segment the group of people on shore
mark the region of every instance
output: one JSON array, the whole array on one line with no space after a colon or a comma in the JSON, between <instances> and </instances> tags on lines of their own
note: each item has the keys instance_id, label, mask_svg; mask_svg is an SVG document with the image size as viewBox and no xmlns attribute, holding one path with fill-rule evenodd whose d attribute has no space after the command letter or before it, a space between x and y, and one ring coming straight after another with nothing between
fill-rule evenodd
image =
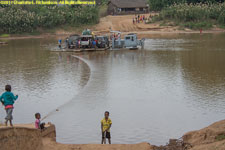
<instances>
[{"instance_id":1,"label":"group of people on shore","mask_svg":"<svg viewBox=\"0 0 225 150\"><path fill-rule=\"evenodd\" d=\"M150 13L149 17L147 17L144 15L138 15L140 14L136 15L136 13L133 19L133 24L141 23L145 23L149 22L152 18L153 17Z\"/></svg>"},{"instance_id":2,"label":"group of people on shore","mask_svg":"<svg viewBox=\"0 0 225 150\"><path fill-rule=\"evenodd\" d=\"M12 113L13 113L14 106L13 106L15 102L18 98L18 95L14 95L11 91L12 90L11 85L6 85L5 87L5 91L0 97L0 101L5 108L6 114L5 121L5 125L7 126L9 121L11 127L13 127L13 122L12 124L13 117ZM112 123L111 119L109 118L109 114L111 114L107 111L105 111L104 116L105 117L101 120L101 124L102 138L101 144L106 144L106 139L108 139L108 143L111 144L111 139L110 130ZM41 123L41 114L39 113L35 113L35 119L36 117L35 124L35 128L37 129L44 130L45 128L45 123Z\"/></svg>"}]
</instances>

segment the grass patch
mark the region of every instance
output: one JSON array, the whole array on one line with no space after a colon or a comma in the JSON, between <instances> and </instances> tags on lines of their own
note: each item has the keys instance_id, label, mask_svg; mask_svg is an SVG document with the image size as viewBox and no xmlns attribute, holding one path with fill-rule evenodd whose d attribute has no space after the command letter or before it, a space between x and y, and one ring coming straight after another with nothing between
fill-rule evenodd
<instances>
[{"instance_id":1,"label":"grass patch","mask_svg":"<svg viewBox=\"0 0 225 150\"><path fill-rule=\"evenodd\" d=\"M225 25L219 25L220 28L225 29Z\"/></svg>"},{"instance_id":2,"label":"grass patch","mask_svg":"<svg viewBox=\"0 0 225 150\"><path fill-rule=\"evenodd\" d=\"M225 134L221 134L221 135L216 136L216 140L218 141L225 140Z\"/></svg>"},{"instance_id":3,"label":"grass patch","mask_svg":"<svg viewBox=\"0 0 225 150\"><path fill-rule=\"evenodd\" d=\"M194 30L205 29L209 29L213 27L213 24L209 22L186 22L188 23L184 23L182 26L186 28L189 28Z\"/></svg>"},{"instance_id":4,"label":"grass patch","mask_svg":"<svg viewBox=\"0 0 225 150\"><path fill-rule=\"evenodd\" d=\"M162 26L167 26L166 22L163 22L158 25Z\"/></svg>"},{"instance_id":5,"label":"grass patch","mask_svg":"<svg viewBox=\"0 0 225 150\"><path fill-rule=\"evenodd\" d=\"M10 37L10 34L1 34L0 37L4 38L9 37Z\"/></svg>"},{"instance_id":6,"label":"grass patch","mask_svg":"<svg viewBox=\"0 0 225 150\"><path fill-rule=\"evenodd\" d=\"M209 29L213 27L213 23L211 22L204 21L200 22L179 22L167 20L163 20L165 21L160 21L159 24L161 26L179 26L179 30L180 28L181 30L187 28L194 30L205 29Z\"/></svg>"},{"instance_id":7,"label":"grass patch","mask_svg":"<svg viewBox=\"0 0 225 150\"><path fill-rule=\"evenodd\" d=\"M160 26L176 26L178 25L174 22L170 21L162 21L164 22L160 23Z\"/></svg>"}]
</instances>

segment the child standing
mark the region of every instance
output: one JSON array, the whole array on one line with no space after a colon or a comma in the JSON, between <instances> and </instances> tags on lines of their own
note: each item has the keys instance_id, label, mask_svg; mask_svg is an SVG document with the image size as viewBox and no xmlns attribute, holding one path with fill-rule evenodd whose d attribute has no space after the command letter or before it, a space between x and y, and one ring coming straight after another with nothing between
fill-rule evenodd
<instances>
[{"instance_id":1,"label":"child standing","mask_svg":"<svg viewBox=\"0 0 225 150\"><path fill-rule=\"evenodd\" d=\"M105 116L101 121L102 138L102 140L101 144L106 144L106 137L108 140L109 144L111 144L111 139L110 130L112 123L111 119L109 117L109 113L107 110L104 115Z\"/></svg>"},{"instance_id":2,"label":"child standing","mask_svg":"<svg viewBox=\"0 0 225 150\"><path fill-rule=\"evenodd\" d=\"M45 127L44 128L45 124L46 123L41 123L40 118L41 120L41 116L40 113L36 113L35 116L36 119L35 124L35 128L37 129L41 129L42 131Z\"/></svg>"},{"instance_id":3,"label":"child standing","mask_svg":"<svg viewBox=\"0 0 225 150\"><path fill-rule=\"evenodd\" d=\"M15 101L16 99L17 101L18 95L14 96L14 95L11 91L11 85L6 85L5 88L6 93L5 91L0 97L0 100L3 105L5 106L6 114L5 121L6 119L5 124L7 127L8 121L10 122L10 126L13 126L12 122L13 118L12 114L13 112L13 107L14 109L13 105Z\"/></svg>"}]
</instances>

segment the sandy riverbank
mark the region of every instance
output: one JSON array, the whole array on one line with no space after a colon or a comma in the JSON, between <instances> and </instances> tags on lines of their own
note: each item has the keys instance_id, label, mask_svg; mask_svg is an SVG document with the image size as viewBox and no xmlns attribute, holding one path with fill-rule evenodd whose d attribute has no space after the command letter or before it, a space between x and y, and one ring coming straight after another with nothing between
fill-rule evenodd
<instances>
[{"instance_id":1,"label":"sandy riverbank","mask_svg":"<svg viewBox=\"0 0 225 150\"><path fill-rule=\"evenodd\" d=\"M148 143L130 144L114 144L110 145L92 144L63 144L55 142L55 126L50 124L44 132L40 132L39 130L35 129L33 124L26 124L15 125L13 128L11 127L0 126L0 139L1 150L5 149L10 150L70 150L225 150L225 119L200 130L188 132L180 140L172 139L167 145L158 147L159 146L154 146Z\"/></svg>"},{"instance_id":2,"label":"sandy riverbank","mask_svg":"<svg viewBox=\"0 0 225 150\"><path fill-rule=\"evenodd\" d=\"M193 30L186 28L182 30L177 26L163 26L159 25L161 24L160 22L148 24L143 23L139 23L133 24L133 19L134 15L111 16L110 15L100 19L100 21L98 24L91 27L90 28L96 35L105 34L109 34L110 30L119 31L123 34L135 33L138 34L139 38L148 38L155 35L156 34L161 34L165 36L173 34L194 34L199 33L201 32L197 30ZM225 29L215 27L209 30L203 30L202 33L220 33L225 32ZM77 33L77 32L61 30L57 30L55 34L59 36L66 35L68 35ZM151 15L155 15L155 13L151 13ZM147 15L145 14L145 16L149 16Z\"/></svg>"},{"instance_id":3,"label":"sandy riverbank","mask_svg":"<svg viewBox=\"0 0 225 150\"><path fill-rule=\"evenodd\" d=\"M102 33L106 32L106 33L110 31L110 29L123 32L126 33L132 33L144 34L163 33L167 33L165 34L172 33L197 33L201 32L197 30L193 30L186 28L182 30L177 26L160 26L161 22L158 22L149 24L141 23L137 23L133 24L132 19L133 21L134 15L125 15L123 16L107 16L100 19L100 23L93 27L93 30L97 33ZM209 30L204 30L203 33L210 33L225 32L225 30L217 27L215 27ZM151 15L155 15L153 12ZM147 16L148 18L148 15L144 15Z\"/></svg>"}]
</instances>

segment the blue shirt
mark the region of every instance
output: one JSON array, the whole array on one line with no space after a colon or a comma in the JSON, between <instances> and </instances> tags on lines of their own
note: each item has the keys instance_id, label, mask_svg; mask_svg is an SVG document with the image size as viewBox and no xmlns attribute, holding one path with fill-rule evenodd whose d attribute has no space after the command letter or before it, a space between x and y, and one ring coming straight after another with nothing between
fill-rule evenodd
<instances>
[{"instance_id":1,"label":"blue shirt","mask_svg":"<svg viewBox=\"0 0 225 150\"><path fill-rule=\"evenodd\" d=\"M11 92L4 92L0 97L0 101L4 103L4 106L11 105L13 105L15 100L19 97L17 96L13 96L15 95Z\"/></svg>"}]
</instances>

